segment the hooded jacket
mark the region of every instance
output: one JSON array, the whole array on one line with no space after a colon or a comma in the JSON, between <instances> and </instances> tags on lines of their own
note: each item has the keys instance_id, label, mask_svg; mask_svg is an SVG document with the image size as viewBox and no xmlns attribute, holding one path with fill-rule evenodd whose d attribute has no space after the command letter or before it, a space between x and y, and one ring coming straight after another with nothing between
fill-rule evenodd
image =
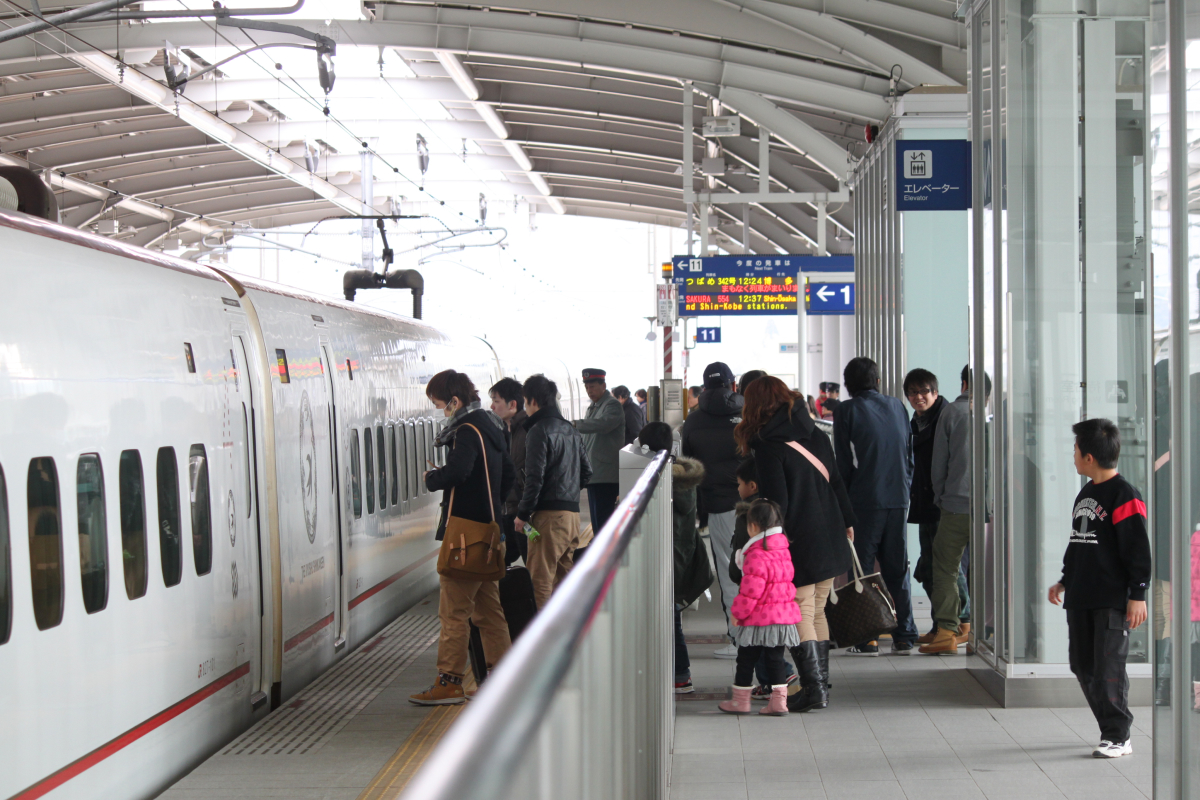
<instances>
[{"instance_id":1,"label":"hooded jacket","mask_svg":"<svg viewBox=\"0 0 1200 800\"><path fill-rule=\"evenodd\" d=\"M705 389L700 395L697 406L688 416L681 430L681 453L697 459L705 466L706 476L700 490L701 500L706 513L715 514L733 511L738 500L736 470L740 460L733 434L734 428L740 423L744 398L727 388Z\"/></svg>"},{"instance_id":2,"label":"hooded jacket","mask_svg":"<svg viewBox=\"0 0 1200 800\"><path fill-rule=\"evenodd\" d=\"M742 562L743 577L738 592L730 607L730 613L743 627L763 627L775 625L794 625L802 620L801 610L796 602L793 581L793 565L788 540L777 526L750 538L746 546L736 553L735 559Z\"/></svg>"},{"instance_id":3,"label":"hooded jacket","mask_svg":"<svg viewBox=\"0 0 1200 800\"><path fill-rule=\"evenodd\" d=\"M426 487L431 491L444 490L442 501L444 523L453 493L453 516L480 522L501 521L502 503L515 481L515 471L508 453L503 422L491 412L474 404L464 412L460 412L438 436L436 444L450 447L445 466L429 471L425 479ZM487 461L486 474L490 475L492 504L490 509L484 462L481 456L481 438L465 424L472 424L482 435ZM443 526L439 526L439 541Z\"/></svg>"},{"instance_id":4,"label":"hooded jacket","mask_svg":"<svg viewBox=\"0 0 1200 800\"><path fill-rule=\"evenodd\" d=\"M591 467L584 449L581 435L565 420L557 407L541 408L524 421L525 441L525 484L517 511L518 518L528 521L536 511L555 510L578 512L581 487L591 478Z\"/></svg>"},{"instance_id":5,"label":"hooded jacket","mask_svg":"<svg viewBox=\"0 0 1200 800\"><path fill-rule=\"evenodd\" d=\"M850 548L845 529L857 524L849 498L834 460L832 447L827 435L817 427L802 404L796 403L789 418L787 407L781 408L763 428L751 444L757 473L760 496L776 502L782 511L795 573L793 581L796 586L810 585L847 573L851 567ZM791 441L798 443L819 459L829 474L829 481L801 454L787 444Z\"/></svg>"},{"instance_id":6,"label":"hooded jacket","mask_svg":"<svg viewBox=\"0 0 1200 800\"><path fill-rule=\"evenodd\" d=\"M639 404L630 399L626 399L622 406L625 422L624 436L626 445L631 444L638 436L641 430L646 424L645 413Z\"/></svg>"},{"instance_id":7,"label":"hooded jacket","mask_svg":"<svg viewBox=\"0 0 1200 800\"><path fill-rule=\"evenodd\" d=\"M697 489L705 477L705 468L697 460L680 456L672 466L672 501L674 552L673 588L676 608L686 607L696 600L712 583L714 577L708 555L704 549L696 526L697 514Z\"/></svg>"},{"instance_id":8,"label":"hooded jacket","mask_svg":"<svg viewBox=\"0 0 1200 800\"><path fill-rule=\"evenodd\" d=\"M592 476L589 483L602 484L615 484L619 483L618 453L625 443L625 416L620 402L606 390L600 399L590 404L583 419L576 422L575 428L582 434L588 458L592 468Z\"/></svg>"},{"instance_id":9,"label":"hooded jacket","mask_svg":"<svg viewBox=\"0 0 1200 800\"><path fill-rule=\"evenodd\" d=\"M933 456L933 443L939 418L949 402L941 395L923 415L914 414L911 423L914 469L910 493L910 502L907 522L912 524L937 523L940 518L940 511L935 502L931 475Z\"/></svg>"}]
</instances>

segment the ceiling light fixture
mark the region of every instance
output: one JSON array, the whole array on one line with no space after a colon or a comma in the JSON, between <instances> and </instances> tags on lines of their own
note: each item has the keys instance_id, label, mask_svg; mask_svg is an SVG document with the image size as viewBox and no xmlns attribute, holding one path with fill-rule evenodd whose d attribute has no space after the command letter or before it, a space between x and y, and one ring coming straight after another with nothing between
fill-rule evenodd
<instances>
[{"instance_id":1,"label":"ceiling light fixture","mask_svg":"<svg viewBox=\"0 0 1200 800\"><path fill-rule=\"evenodd\" d=\"M492 106L483 102L476 102L472 104L477 112L492 131L502 140L507 140L510 134L508 129L504 121Z\"/></svg>"},{"instance_id":2,"label":"ceiling light fixture","mask_svg":"<svg viewBox=\"0 0 1200 800\"><path fill-rule=\"evenodd\" d=\"M528 172L532 172L533 166L531 161L519 143L510 140L506 140L502 143L506 151L507 151L521 169Z\"/></svg>"},{"instance_id":3,"label":"ceiling light fixture","mask_svg":"<svg viewBox=\"0 0 1200 800\"><path fill-rule=\"evenodd\" d=\"M478 100L481 95L480 89L468 70L461 62L456 54L445 51L435 51L435 56L451 78L469 100L474 101Z\"/></svg>"}]
</instances>

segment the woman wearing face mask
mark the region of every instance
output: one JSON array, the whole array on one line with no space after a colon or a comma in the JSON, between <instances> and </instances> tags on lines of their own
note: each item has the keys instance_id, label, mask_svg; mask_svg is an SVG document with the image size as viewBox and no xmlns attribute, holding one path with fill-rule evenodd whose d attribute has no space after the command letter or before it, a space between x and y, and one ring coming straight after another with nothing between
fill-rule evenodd
<instances>
[{"instance_id":1,"label":"woman wearing face mask","mask_svg":"<svg viewBox=\"0 0 1200 800\"><path fill-rule=\"evenodd\" d=\"M440 541L451 509L454 517L486 523L503 518L501 505L516 477L507 449L503 423L493 412L482 408L477 390L468 376L450 369L432 376L425 394L450 422L436 437L434 445L449 448L444 467L425 471L423 478L429 491L443 491L441 521L437 536ZM479 628L489 669L508 651L511 641L496 581L465 581L440 575L439 619L441 627L437 660L438 677L429 690L410 696L410 701L418 705L460 704L467 699L462 683L468 656L469 618Z\"/></svg>"}]
</instances>

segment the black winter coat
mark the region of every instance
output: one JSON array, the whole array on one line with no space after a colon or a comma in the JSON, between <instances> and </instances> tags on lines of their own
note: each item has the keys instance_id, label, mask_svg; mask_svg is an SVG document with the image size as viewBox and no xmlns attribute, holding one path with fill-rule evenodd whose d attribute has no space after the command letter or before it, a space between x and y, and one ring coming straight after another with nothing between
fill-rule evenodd
<instances>
[{"instance_id":1,"label":"black winter coat","mask_svg":"<svg viewBox=\"0 0 1200 800\"><path fill-rule=\"evenodd\" d=\"M631 399L627 398L623 405L623 411L625 422L625 445L629 445L636 439L641 430L646 425L645 413L639 405Z\"/></svg>"},{"instance_id":2,"label":"black winter coat","mask_svg":"<svg viewBox=\"0 0 1200 800\"><path fill-rule=\"evenodd\" d=\"M846 573L851 568L850 548L845 529L856 524L849 498L836 466L832 446L827 435L815 426L806 409L797 403L790 417L786 408L780 409L761 431L752 444L760 496L778 503L782 512L795 572L793 583L797 586L811 585ZM830 474L828 482L805 457L788 445L788 441L795 441L819 459Z\"/></svg>"},{"instance_id":3,"label":"black winter coat","mask_svg":"<svg viewBox=\"0 0 1200 800\"><path fill-rule=\"evenodd\" d=\"M508 453L503 423L490 411L475 409L452 421L449 430L439 435L439 440L453 442L444 467L429 471L424 481L430 491L444 490L442 501L443 523L453 493L453 515L460 518L481 522L501 521L502 505L515 480L515 469ZM488 491L483 460L480 456L481 438L465 424L471 424L482 434L487 460L487 472L491 480L492 509L488 503ZM444 526L439 526L439 541Z\"/></svg>"},{"instance_id":4,"label":"black winter coat","mask_svg":"<svg viewBox=\"0 0 1200 800\"><path fill-rule=\"evenodd\" d=\"M915 524L939 522L941 512L935 503L931 477L934 436L939 418L948 401L940 395L932 406L921 418L914 414L911 423L914 470L910 492L910 502L907 522Z\"/></svg>"},{"instance_id":5,"label":"black winter coat","mask_svg":"<svg viewBox=\"0 0 1200 800\"><path fill-rule=\"evenodd\" d=\"M740 421L744 400L741 396L725 388L704 390L699 398L697 407L688 416L681 430L681 454L700 460L705 470L705 477L699 491L702 506L707 515L733 511L738 501L736 469L741 460L733 436L734 429Z\"/></svg>"},{"instance_id":6,"label":"black winter coat","mask_svg":"<svg viewBox=\"0 0 1200 800\"><path fill-rule=\"evenodd\" d=\"M672 466L673 489L672 502L674 542L674 568L673 577L674 599L677 608L684 608L696 600L712 583L714 577L707 553L702 544L696 524L697 518L697 487L701 482L705 473L704 467L696 460L680 456Z\"/></svg>"},{"instance_id":7,"label":"black winter coat","mask_svg":"<svg viewBox=\"0 0 1200 800\"><path fill-rule=\"evenodd\" d=\"M565 419L556 406L538 410L525 421L525 484L517 512L519 518L528 521L536 510L579 511L580 489L591 479L592 471L583 443L581 434Z\"/></svg>"}]
</instances>

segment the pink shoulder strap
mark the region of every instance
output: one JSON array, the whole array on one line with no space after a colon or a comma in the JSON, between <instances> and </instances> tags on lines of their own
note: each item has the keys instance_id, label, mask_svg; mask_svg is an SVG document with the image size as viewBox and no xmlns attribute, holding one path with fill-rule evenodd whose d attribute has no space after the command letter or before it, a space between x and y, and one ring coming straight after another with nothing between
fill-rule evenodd
<instances>
[{"instance_id":1,"label":"pink shoulder strap","mask_svg":"<svg viewBox=\"0 0 1200 800\"><path fill-rule=\"evenodd\" d=\"M787 445L795 450L808 460L814 467L824 478L828 483L830 480L830 476L828 471L823 462L807 449L796 442L790 441Z\"/></svg>"}]
</instances>

